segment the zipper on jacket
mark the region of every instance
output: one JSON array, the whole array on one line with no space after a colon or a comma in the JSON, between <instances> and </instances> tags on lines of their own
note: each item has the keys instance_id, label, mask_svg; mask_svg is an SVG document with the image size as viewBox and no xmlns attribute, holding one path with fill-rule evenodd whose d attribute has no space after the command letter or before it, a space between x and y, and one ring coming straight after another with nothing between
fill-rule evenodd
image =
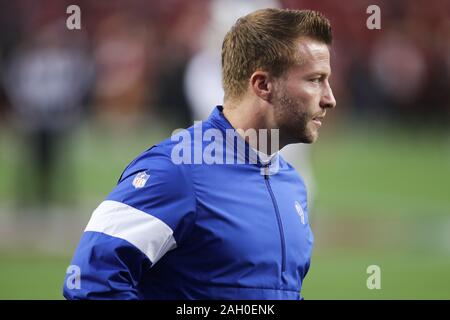
<instances>
[{"instance_id":1,"label":"zipper on jacket","mask_svg":"<svg viewBox=\"0 0 450 320\"><path fill-rule=\"evenodd\" d=\"M269 181L269 165L267 164L268 165L264 165L264 180L270 195L275 211L277 219L280 236L281 241L282 259L282 272L285 272L286 268L286 257L285 240L282 222L277 203Z\"/></svg>"}]
</instances>

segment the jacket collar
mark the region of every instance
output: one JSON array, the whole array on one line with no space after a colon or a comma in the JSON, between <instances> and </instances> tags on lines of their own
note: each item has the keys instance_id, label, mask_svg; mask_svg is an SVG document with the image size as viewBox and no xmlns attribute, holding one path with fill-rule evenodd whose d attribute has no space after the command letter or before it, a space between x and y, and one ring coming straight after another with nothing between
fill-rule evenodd
<instances>
[{"instance_id":1,"label":"jacket collar","mask_svg":"<svg viewBox=\"0 0 450 320\"><path fill-rule=\"evenodd\" d=\"M231 145L235 145L235 150L232 152L236 152L236 156L241 159L245 159L245 163L255 164L260 167L271 166L279 161L279 151L270 156L264 155L265 156L260 156L258 151L254 149L238 134L237 134L235 129L224 115L223 112L223 106L219 105L214 108L206 122L210 122L213 126L221 131L224 137L226 137L227 147ZM232 138L231 136L226 134L228 130L230 130L235 133ZM239 144L243 144L245 148L237 148L236 146ZM233 143L234 138L234 144Z\"/></svg>"}]
</instances>

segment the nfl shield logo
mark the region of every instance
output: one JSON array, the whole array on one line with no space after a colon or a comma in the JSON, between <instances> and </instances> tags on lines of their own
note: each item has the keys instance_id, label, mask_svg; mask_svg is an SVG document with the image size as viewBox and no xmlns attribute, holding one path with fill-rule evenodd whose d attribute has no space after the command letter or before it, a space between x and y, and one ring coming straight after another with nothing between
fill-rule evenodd
<instances>
[{"instance_id":1,"label":"nfl shield logo","mask_svg":"<svg viewBox=\"0 0 450 320\"><path fill-rule=\"evenodd\" d=\"M150 176L150 175L145 172L141 172L137 174L132 183L135 188L140 188L144 187L147 181Z\"/></svg>"},{"instance_id":2,"label":"nfl shield logo","mask_svg":"<svg viewBox=\"0 0 450 320\"><path fill-rule=\"evenodd\" d=\"M305 216L302 208L299 202L297 201L295 201L295 207L298 214L301 220L301 223L304 224L305 224Z\"/></svg>"}]
</instances>

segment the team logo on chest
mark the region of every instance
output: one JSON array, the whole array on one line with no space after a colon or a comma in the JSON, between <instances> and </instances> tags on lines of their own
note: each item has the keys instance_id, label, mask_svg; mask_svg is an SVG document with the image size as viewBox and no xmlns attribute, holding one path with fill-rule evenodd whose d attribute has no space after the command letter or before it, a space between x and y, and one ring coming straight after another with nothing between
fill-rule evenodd
<instances>
[{"instance_id":1,"label":"team logo on chest","mask_svg":"<svg viewBox=\"0 0 450 320\"><path fill-rule=\"evenodd\" d=\"M297 201L295 201L295 208L301 220L301 223L304 224L305 224L305 217L304 212L299 202Z\"/></svg>"},{"instance_id":2,"label":"team logo on chest","mask_svg":"<svg viewBox=\"0 0 450 320\"><path fill-rule=\"evenodd\" d=\"M144 187L150 175L144 171L139 173L135 176L135 177L132 183L132 184L136 189Z\"/></svg>"}]
</instances>

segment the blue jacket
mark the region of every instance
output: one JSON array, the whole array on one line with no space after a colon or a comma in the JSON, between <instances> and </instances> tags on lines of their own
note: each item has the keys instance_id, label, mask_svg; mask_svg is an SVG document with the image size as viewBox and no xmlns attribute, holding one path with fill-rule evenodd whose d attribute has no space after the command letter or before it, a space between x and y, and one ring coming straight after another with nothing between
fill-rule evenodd
<instances>
[{"instance_id":1,"label":"blue jacket","mask_svg":"<svg viewBox=\"0 0 450 320\"><path fill-rule=\"evenodd\" d=\"M94 212L79 243L71 263L80 273L75 276L68 272L64 286L64 297L70 299L299 299L303 280L309 268L313 237L308 220L305 185L294 169L277 154L267 165L258 158L252 162L251 156L257 154L244 142L244 149L224 146L233 152L234 164L174 163L173 156L179 151L181 136L174 136L147 150L130 163L121 176L116 187ZM221 134L234 130L218 106L206 121L189 128L187 138L193 138L195 129L212 129ZM195 144L196 140L187 141L193 153L201 149L211 151L211 145L226 142L218 139ZM236 162L239 155L245 158L244 164ZM216 149L219 159L226 153Z\"/></svg>"}]
</instances>

